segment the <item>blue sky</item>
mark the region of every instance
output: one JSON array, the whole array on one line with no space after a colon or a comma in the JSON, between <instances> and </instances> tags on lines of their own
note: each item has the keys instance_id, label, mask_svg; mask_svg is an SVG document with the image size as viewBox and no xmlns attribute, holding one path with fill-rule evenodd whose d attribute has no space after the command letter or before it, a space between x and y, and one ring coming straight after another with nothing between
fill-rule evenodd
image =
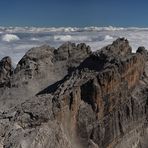
<instances>
[{"instance_id":1,"label":"blue sky","mask_svg":"<svg viewBox=\"0 0 148 148\"><path fill-rule=\"evenodd\" d=\"M78 27L91 26L121 26L125 27L130 26L144 27L148 27L148 0L0 0L0 25L3 26L43 26L47 27L74 26Z\"/></svg>"}]
</instances>

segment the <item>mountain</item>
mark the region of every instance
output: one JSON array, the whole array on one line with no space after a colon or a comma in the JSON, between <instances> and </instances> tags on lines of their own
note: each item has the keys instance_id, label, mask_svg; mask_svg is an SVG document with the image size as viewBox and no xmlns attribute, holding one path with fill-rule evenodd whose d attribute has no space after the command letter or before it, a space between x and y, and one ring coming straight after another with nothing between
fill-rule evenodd
<instances>
[{"instance_id":1,"label":"mountain","mask_svg":"<svg viewBox=\"0 0 148 148\"><path fill-rule=\"evenodd\" d=\"M126 148L144 148L148 147L147 138L148 140L147 124L148 110L148 51L143 47L139 47L135 53L132 53L132 49L127 39L119 38L111 44L95 52L91 52L90 47L83 43L77 45L73 43L68 42L62 45L57 49L45 45L37 48L33 48L27 52L14 69L10 57L4 57L0 63L0 126L0 147L9 148Z\"/></svg>"}]
</instances>

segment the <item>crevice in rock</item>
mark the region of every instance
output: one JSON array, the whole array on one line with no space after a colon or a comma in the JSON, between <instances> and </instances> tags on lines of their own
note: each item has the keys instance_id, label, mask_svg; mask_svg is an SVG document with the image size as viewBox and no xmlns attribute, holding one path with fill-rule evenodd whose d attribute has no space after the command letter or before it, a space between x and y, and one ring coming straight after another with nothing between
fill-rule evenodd
<instances>
[{"instance_id":1,"label":"crevice in rock","mask_svg":"<svg viewBox=\"0 0 148 148\"><path fill-rule=\"evenodd\" d=\"M81 99L85 102L91 105L92 109L95 110L96 109L96 105L94 104L96 104L93 97L95 97L93 95L94 91L93 86L93 80L89 80L88 82L84 84L80 87L81 91Z\"/></svg>"},{"instance_id":2,"label":"crevice in rock","mask_svg":"<svg viewBox=\"0 0 148 148\"><path fill-rule=\"evenodd\" d=\"M118 120L119 130L122 135L124 134L123 129L121 122L121 116L119 112L118 113Z\"/></svg>"},{"instance_id":3,"label":"crevice in rock","mask_svg":"<svg viewBox=\"0 0 148 148\"><path fill-rule=\"evenodd\" d=\"M69 109L71 110L72 109L73 99L73 94L71 92L70 95L69 102L70 100L69 105Z\"/></svg>"},{"instance_id":4,"label":"crevice in rock","mask_svg":"<svg viewBox=\"0 0 148 148\"><path fill-rule=\"evenodd\" d=\"M126 107L126 114L127 118L130 117L130 110L127 104Z\"/></svg>"}]
</instances>

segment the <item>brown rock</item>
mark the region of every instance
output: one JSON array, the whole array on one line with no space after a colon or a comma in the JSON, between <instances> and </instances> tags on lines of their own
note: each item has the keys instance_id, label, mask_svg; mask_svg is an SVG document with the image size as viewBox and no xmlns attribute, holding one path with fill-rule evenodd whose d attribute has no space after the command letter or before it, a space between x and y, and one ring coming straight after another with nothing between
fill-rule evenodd
<instances>
[{"instance_id":1,"label":"brown rock","mask_svg":"<svg viewBox=\"0 0 148 148\"><path fill-rule=\"evenodd\" d=\"M148 80L147 71L148 67L147 54L146 50L142 47L138 49L136 53L131 53L131 49L126 39L118 39L110 45L90 55L89 48L82 44L78 45L67 43L60 47L59 50L53 50L45 48L47 53L45 54L39 51L29 51L20 62L15 72L16 77L21 76L20 78L25 77L25 80L30 79L29 85L33 82L31 86L36 82L34 81L40 82L40 68L40 64L45 68L43 65L47 62L52 70L52 63L54 63L54 68L59 70L59 72L66 69L66 74L69 67L74 67L66 77L52 85L43 91L39 90L40 92L38 96L34 96L15 106L7 111L0 113L0 141L3 147L8 147L19 148L17 147L42 148L46 147L55 148L117 148L146 147L148 134L147 129L148 113L147 109L148 105ZM29 64L31 68L31 79L27 70L27 69ZM83 51L85 54L79 57L77 54L78 50L82 55ZM48 71L51 74L48 67L43 73ZM64 64L61 69L59 63ZM36 66L39 68L38 71L36 74ZM77 61L81 61L85 59L81 64ZM35 59L35 57L40 57L39 59ZM18 99L13 99L13 101Z\"/></svg>"}]
</instances>

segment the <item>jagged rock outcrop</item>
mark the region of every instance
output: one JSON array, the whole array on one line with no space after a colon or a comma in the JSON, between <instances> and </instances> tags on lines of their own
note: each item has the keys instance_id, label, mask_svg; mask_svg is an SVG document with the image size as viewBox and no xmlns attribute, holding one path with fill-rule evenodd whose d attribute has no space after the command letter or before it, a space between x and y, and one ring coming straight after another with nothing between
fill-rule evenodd
<instances>
[{"instance_id":1,"label":"jagged rock outcrop","mask_svg":"<svg viewBox=\"0 0 148 148\"><path fill-rule=\"evenodd\" d=\"M13 72L12 63L11 62L11 58L9 57L4 57L0 62L0 87L3 87L5 85L9 85L10 78Z\"/></svg>"},{"instance_id":2,"label":"jagged rock outcrop","mask_svg":"<svg viewBox=\"0 0 148 148\"><path fill-rule=\"evenodd\" d=\"M73 43L67 42L61 46L57 49L55 49L49 46L45 45L43 46L30 49L19 62L16 67L11 78L9 78L9 73L7 75L7 69L3 68L4 69L1 73L2 80L6 77L7 79L7 83L10 85L5 89L0 89L1 97L0 95L1 105L1 110L4 108L8 107L8 108L18 103L20 103L32 96L36 95L39 91L44 89L45 88L49 85L51 85L58 81L62 79L76 67L86 58L91 54L91 52L90 47L83 43L77 45ZM5 64L3 67L5 66L6 68L9 67ZM11 58L8 58L8 63L10 59ZM8 71L9 72L9 68Z\"/></svg>"},{"instance_id":3,"label":"jagged rock outcrop","mask_svg":"<svg viewBox=\"0 0 148 148\"><path fill-rule=\"evenodd\" d=\"M119 56L115 54L109 54L106 52L99 51L93 54L80 65L80 69L84 69L81 71L77 71L77 73L70 76L68 80L57 90L56 95L54 93L54 99L56 103L58 109L55 111L58 119L65 125L66 123L65 130L68 129L69 135L73 135L74 133L79 135L77 140L84 146L82 147L87 147L92 144L92 142L98 145L98 147L116 147L117 142L120 142L121 138L129 132L134 130L138 132L132 137L133 139L126 144L126 147L131 147L136 143L140 136L138 136L144 134L145 124L147 123L146 118L146 102L148 94L147 88L147 84L145 81L141 80L143 76L147 55L145 49L137 50L137 53L123 53L124 49L121 48L123 55ZM67 123L66 117L68 116L71 122ZM101 67L97 68L96 62L99 65L101 62ZM124 144L117 147L125 147ZM120 44L118 45L122 47L124 45ZM70 115L67 115L70 109ZM90 72L90 64L92 67ZM113 45L116 43L114 41ZM73 139L75 137L70 137ZM139 140L138 144L141 142Z\"/></svg>"},{"instance_id":4,"label":"jagged rock outcrop","mask_svg":"<svg viewBox=\"0 0 148 148\"><path fill-rule=\"evenodd\" d=\"M50 83L48 87L42 90L42 86L36 95L29 97L17 105L14 105L6 111L2 111L0 114L0 146L7 148L59 148L132 148L145 148L148 146L147 139L148 135L147 130L148 110L147 112L148 102L148 54L144 47L139 47L136 53L132 53L128 41L124 37L113 42L113 44L107 46L98 51L91 53L89 48L84 44L74 45L76 44L67 43L63 45L57 50L44 46L46 52L44 53L38 48L30 50L22 59L15 70L11 79L12 85L14 79L25 77L25 81L29 80L28 85L35 81L29 81L33 79L40 82L42 67L47 62L49 67L43 72L52 72L52 68L60 72L64 69L63 75L58 79L62 79L54 84ZM62 69L60 69L58 62L62 64ZM18 100L19 99L12 98L12 101ZM30 68L32 72L28 72ZM19 90L20 85L19 83L18 88ZM66 73L67 75L63 78Z\"/></svg>"}]
</instances>

